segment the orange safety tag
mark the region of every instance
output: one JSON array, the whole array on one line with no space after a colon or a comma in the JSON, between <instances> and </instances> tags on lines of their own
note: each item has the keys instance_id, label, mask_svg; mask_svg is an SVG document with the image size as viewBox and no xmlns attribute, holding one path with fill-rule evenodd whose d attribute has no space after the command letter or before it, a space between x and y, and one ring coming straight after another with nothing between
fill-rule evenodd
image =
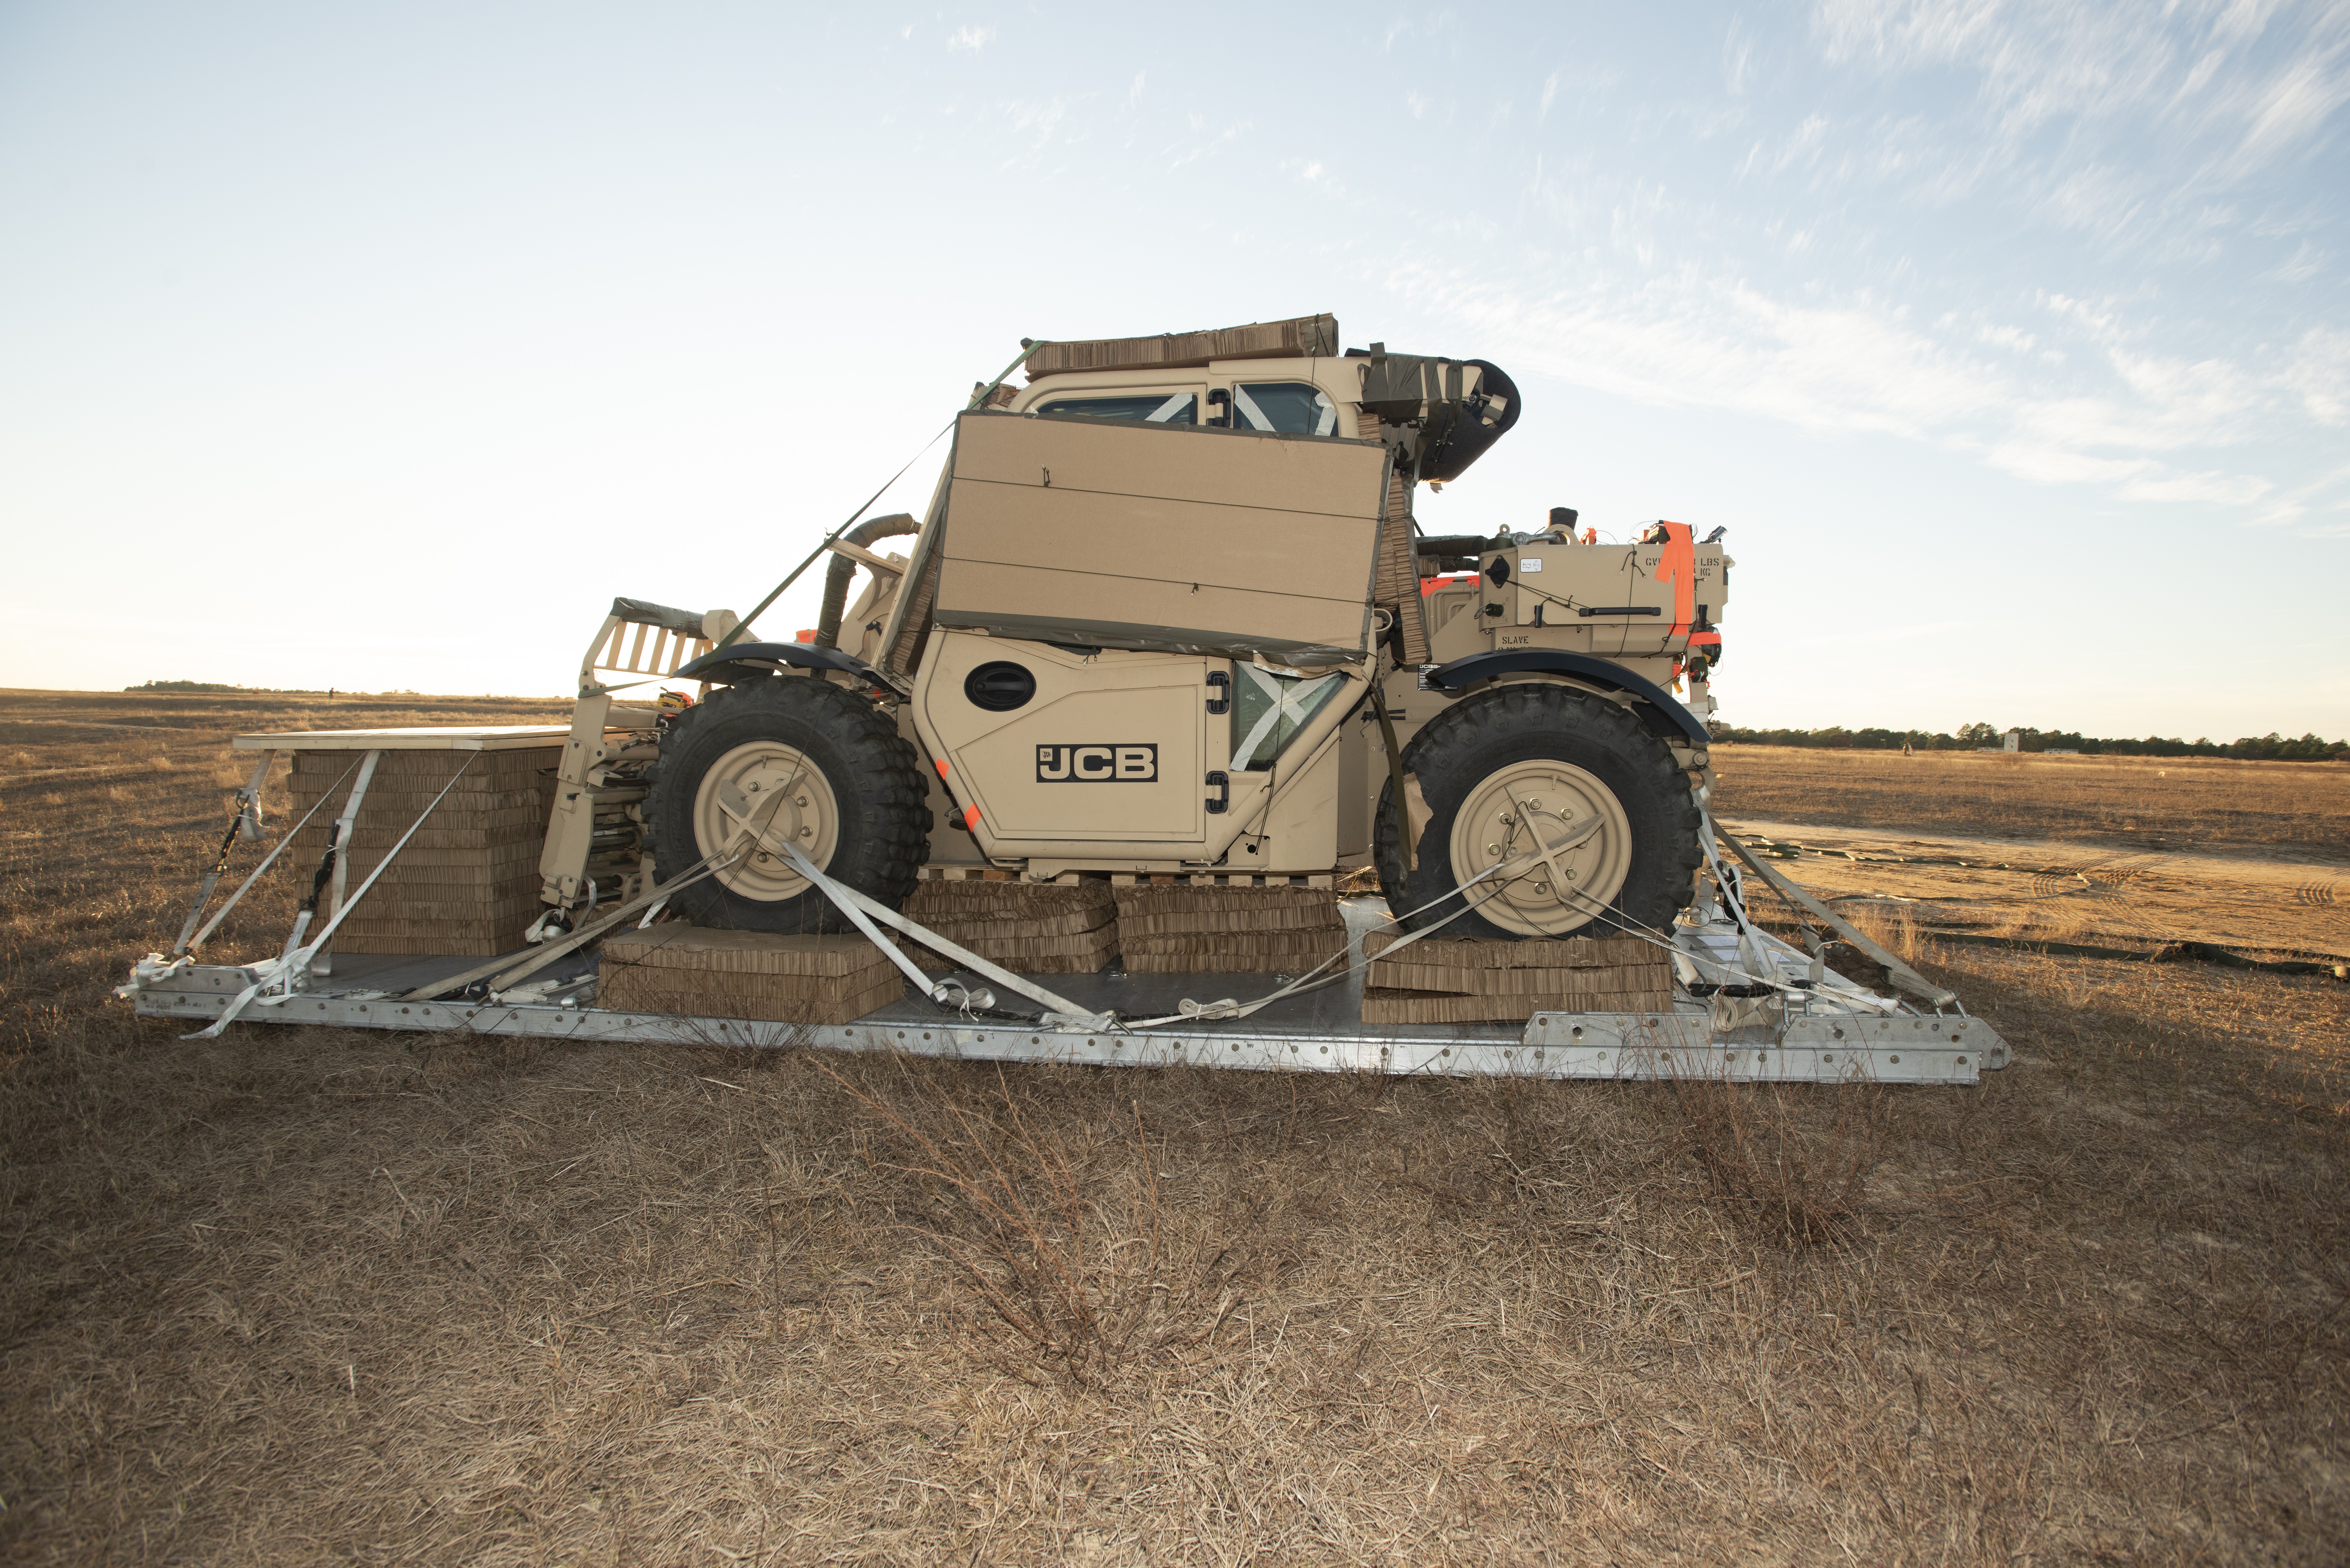
<instances>
[{"instance_id":1,"label":"orange safety tag","mask_svg":"<svg viewBox=\"0 0 2350 1568\"><path fill-rule=\"evenodd\" d=\"M1674 605L1675 623L1669 635L1679 636L1688 631L1694 619L1694 562L1693 530L1690 525L1659 521L1667 535L1654 579L1673 581L1675 589Z\"/></svg>"}]
</instances>

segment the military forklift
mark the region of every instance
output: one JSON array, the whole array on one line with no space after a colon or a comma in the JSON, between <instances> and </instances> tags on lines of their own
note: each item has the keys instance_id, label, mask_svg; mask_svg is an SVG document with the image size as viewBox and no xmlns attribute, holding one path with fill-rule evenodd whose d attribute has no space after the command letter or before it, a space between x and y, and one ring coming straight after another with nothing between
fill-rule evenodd
<instances>
[{"instance_id":1,"label":"military forklift","mask_svg":"<svg viewBox=\"0 0 2350 1568\"><path fill-rule=\"evenodd\" d=\"M1320 316L1214 332L1023 346L1026 384L977 386L926 514L865 522L836 538L820 623L805 641L755 640L723 611L706 618L621 600L591 649L544 869L544 899L557 912L631 896L756 826L754 851L678 896L674 907L700 925L781 932L843 929L841 911L783 853L787 843L839 881L894 908L926 867L974 867L1038 882L1088 873L1320 880L1368 862L1399 916L1488 938L1547 938L1620 926L1661 931L1691 899L1700 867L1709 693L1731 564L1718 542L1666 521L1604 544L1563 506L1524 531L1428 537L1415 524L1414 495L1457 481L1519 421L1520 391L1492 363L1340 347L1335 320ZM653 735L617 732L608 658L632 621L662 622L711 646L668 678L700 691ZM1467 913L1448 892L1536 851ZM910 534L903 555L871 547Z\"/></svg>"}]
</instances>

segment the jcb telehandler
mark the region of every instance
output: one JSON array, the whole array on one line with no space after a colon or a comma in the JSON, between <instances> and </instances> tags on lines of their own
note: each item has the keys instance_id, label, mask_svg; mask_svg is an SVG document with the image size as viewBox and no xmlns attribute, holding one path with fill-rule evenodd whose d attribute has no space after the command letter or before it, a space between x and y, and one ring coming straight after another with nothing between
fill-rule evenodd
<instances>
[{"instance_id":1,"label":"jcb telehandler","mask_svg":"<svg viewBox=\"0 0 2350 1568\"><path fill-rule=\"evenodd\" d=\"M1317 880L1372 860L1391 909L1417 928L1459 910L1459 886L1498 864L1534 857L1451 929L1501 939L1668 926L1693 897L1708 758L1708 690L1731 564L1718 542L1666 521L1604 544L1563 506L1531 530L1430 538L1413 521L1415 487L1454 482L1519 421L1519 390L1493 364L1347 348L1326 315L1216 332L1032 346L1024 388L982 384L954 424L951 452L925 516L878 518L837 537L819 625L807 641L756 640L723 611L699 616L620 600L589 655L542 870L551 919L643 889L755 831L754 852L677 894L677 909L702 926L780 931L840 929L838 911L787 862L786 843L835 878L895 908L926 866L983 866L1036 881L1090 872ZM631 625L711 649L674 669L675 713L620 709L595 673ZM860 563L872 577L853 606L845 591ZM902 556L871 547L910 533Z\"/></svg>"}]
</instances>

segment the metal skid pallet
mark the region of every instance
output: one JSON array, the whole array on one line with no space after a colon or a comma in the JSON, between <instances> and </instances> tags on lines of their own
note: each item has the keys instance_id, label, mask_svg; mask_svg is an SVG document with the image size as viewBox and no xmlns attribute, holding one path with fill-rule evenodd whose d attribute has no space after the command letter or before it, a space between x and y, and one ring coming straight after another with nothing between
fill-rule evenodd
<instances>
[{"instance_id":1,"label":"metal skid pallet","mask_svg":"<svg viewBox=\"0 0 2350 1568\"><path fill-rule=\"evenodd\" d=\"M333 977L307 976L303 988L244 1010L239 1019L256 1023L762 1048L798 1046L990 1061L1565 1079L1650 1079L1704 1076L1735 1082L1970 1084L2009 1062L2009 1049L1987 1023L1955 1012L1926 1012L1875 999L1864 1009L1853 990L1802 986L1810 960L1775 939L1759 936L1760 947L1788 982L1768 1021L1719 1026L1717 1005L1691 998L1657 1013L1537 1012L1525 1025L1363 1024L1360 970L1323 989L1284 999L1249 1019L1198 1021L1144 1030L1051 1028L959 1014L911 995L847 1024L811 1025L614 1011L562 997L592 993L594 958L585 955L529 999L419 1002L402 996L464 969L470 960L339 955ZM1244 996L1279 983L1270 975L1127 975L1050 976L1056 989L1087 1006L1132 1016L1170 1010L1184 993ZM207 1025L257 981L255 968L197 965L126 987L140 1014ZM1739 928L1719 921L1678 928L1682 952L1701 974L1738 949ZM1350 956L1359 957L1361 931L1380 922L1373 900L1347 902ZM1747 932L1751 967L1759 938Z\"/></svg>"},{"instance_id":2,"label":"metal skid pallet","mask_svg":"<svg viewBox=\"0 0 2350 1568\"><path fill-rule=\"evenodd\" d=\"M972 1060L1541 1078L1627 1079L1703 1076L1737 1082L1893 1082L1969 1084L2009 1061L2008 1048L1986 1023L1731 838L1723 842L1774 890L1879 960L1908 1001L1873 995L1749 920L1739 876L1708 848L1709 891L1685 922L1648 939L1669 948L1679 994L1670 1009L1649 1012L1537 1012L1523 1025L1364 1023L1365 933L1388 924L1384 904L1370 896L1344 900L1346 967L1312 984L1269 974L1013 975L838 883L787 848L802 872L905 971L909 994L847 1024L803 1024L620 1011L594 1006L599 936L654 913L668 892L714 872L717 855L569 935L491 961L332 952L337 929L432 812L431 807L347 898L343 862L331 855L319 874L325 919L314 935L307 906L278 959L248 965L200 965L190 955L294 836L289 831L202 930L195 922L226 861L227 837L170 957L150 955L118 991L140 1015L182 1020L213 1036L230 1021L613 1041L885 1051ZM480 731L375 731L239 738L241 748L332 745L361 753L334 838L346 841L384 751L429 744L485 750L552 742L560 732L520 728ZM882 934L876 920L972 968L936 984ZM1045 1008L1035 1019L1005 1018L984 986L1016 993ZM268 766L264 757L230 832L243 834ZM1300 880L1216 877L1217 884Z\"/></svg>"}]
</instances>

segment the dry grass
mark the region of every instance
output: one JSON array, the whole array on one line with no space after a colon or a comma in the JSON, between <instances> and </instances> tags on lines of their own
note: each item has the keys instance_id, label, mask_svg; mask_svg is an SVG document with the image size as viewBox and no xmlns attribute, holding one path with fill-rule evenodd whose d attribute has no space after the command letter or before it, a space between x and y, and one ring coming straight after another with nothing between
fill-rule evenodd
<instances>
[{"instance_id":1,"label":"dry grass","mask_svg":"<svg viewBox=\"0 0 2350 1568\"><path fill-rule=\"evenodd\" d=\"M157 777L155 746L11 734L0 929L0 1552L12 1561L94 1563L1343 1562L2336 1563L2345 1555L2350 991L2329 982L1910 945L2016 1045L2018 1064L1973 1089L1738 1094L1732 1137L1674 1086L1069 1070L244 1026L198 1044L104 1000L130 955L167 939L224 815L203 787L235 774L193 730ZM255 951L280 936L291 877L227 943ZM93 812L84 780L125 790L121 805Z\"/></svg>"},{"instance_id":2,"label":"dry grass","mask_svg":"<svg viewBox=\"0 0 2350 1568\"><path fill-rule=\"evenodd\" d=\"M1716 813L1723 816L1862 826L1887 826L1973 836L2071 840L2116 847L2280 852L2339 860L2350 853L2350 764L1965 753L1891 753L1731 745L1716 749Z\"/></svg>"}]
</instances>

